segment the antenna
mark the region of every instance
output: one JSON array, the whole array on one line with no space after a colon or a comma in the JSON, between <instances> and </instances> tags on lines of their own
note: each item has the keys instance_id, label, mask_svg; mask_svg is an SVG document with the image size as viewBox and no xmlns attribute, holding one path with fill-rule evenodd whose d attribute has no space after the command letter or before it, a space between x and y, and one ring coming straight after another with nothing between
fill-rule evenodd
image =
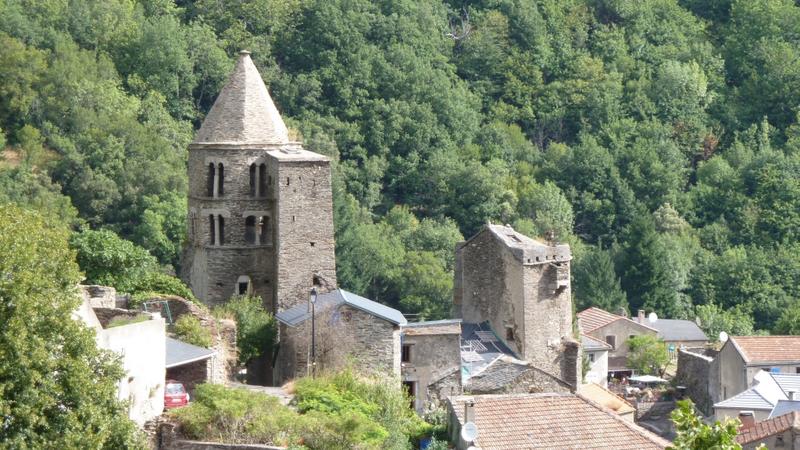
<instances>
[{"instance_id":1,"label":"antenna","mask_svg":"<svg viewBox=\"0 0 800 450\"><path fill-rule=\"evenodd\" d=\"M719 334L719 341L724 343L725 342L727 341L729 337L727 333L725 331L721 331Z\"/></svg>"},{"instance_id":2,"label":"antenna","mask_svg":"<svg viewBox=\"0 0 800 450\"><path fill-rule=\"evenodd\" d=\"M658 319L658 317L656 313L655 312L651 312L648 316L648 321L651 323L656 323L656 322Z\"/></svg>"},{"instance_id":3,"label":"antenna","mask_svg":"<svg viewBox=\"0 0 800 450\"><path fill-rule=\"evenodd\" d=\"M478 431L477 427L474 422L466 422L463 426L461 430L461 437L465 442L470 443L474 442L478 436Z\"/></svg>"}]
</instances>

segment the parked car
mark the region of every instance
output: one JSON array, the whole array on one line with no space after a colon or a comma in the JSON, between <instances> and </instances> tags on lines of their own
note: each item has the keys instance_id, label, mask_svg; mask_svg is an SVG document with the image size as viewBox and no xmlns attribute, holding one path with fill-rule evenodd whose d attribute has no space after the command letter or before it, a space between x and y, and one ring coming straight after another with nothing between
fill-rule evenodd
<instances>
[{"instance_id":1,"label":"parked car","mask_svg":"<svg viewBox=\"0 0 800 450\"><path fill-rule=\"evenodd\" d=\"M171 409L188 405L189 400L189 396L183 384L174 380L167 380L164 393L164 405L165 409Z\"/></svg>"}]
</instances>

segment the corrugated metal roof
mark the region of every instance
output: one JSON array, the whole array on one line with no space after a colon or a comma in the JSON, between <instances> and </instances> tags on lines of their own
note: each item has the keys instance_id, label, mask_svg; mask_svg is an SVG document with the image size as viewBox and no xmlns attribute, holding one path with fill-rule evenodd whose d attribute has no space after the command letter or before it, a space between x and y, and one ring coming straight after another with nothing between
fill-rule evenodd
<instances>
[{"instance_id":1,"label":"corrugated metal roof","mask_svg":"<svg viewBox=\"0 0 800 450\"><path fill-rule=\"evenodd\" d=\"M781 388L787 395L791 391L796 391L800 396L800 374L771 373L772 377Z\"/></svg>"},{"instance_id":2,"label":"corrugated metal roof","mask_svg":"<svg viewBox=\"0 0 800 450\"><path fill-rule=\"evenodd\" d=\"M406 325L407 321L400 311L397 310L341 289L336 290L318 295L315 308L318 313L332 307L339 306L345 304L364 311L374 316L381 318L397 325ZM311 318L311 313L308 304L301 304L286 310L282 311L275 315L277 320L289 326L296 326Z\"/></svg>"},{"instance_id":3,"label":"corrugated metal roof","mask_svg":"<svg viewBox=\"0 0 800 450\"><path fill-rule=\"evenodd\" d=\"M166 349L165 368L170 368L187 364L193 362L211 358L216 352L213 350L193 345L170 337L166 337Z\"/></svg>"},{"instance_id":4,"label":"corrugated metal roof","mask_svg":"<svg viewBox=\"0 0 800 450\"><path fill-rule=\"evenodd\" d=\"M713 408L723 408L747 410L749 409L770 410L773 408L773 404L768 401L755 390L751 388L736 395L728 399L722 401L715 404Z\"/></svg>"}]
</instances>

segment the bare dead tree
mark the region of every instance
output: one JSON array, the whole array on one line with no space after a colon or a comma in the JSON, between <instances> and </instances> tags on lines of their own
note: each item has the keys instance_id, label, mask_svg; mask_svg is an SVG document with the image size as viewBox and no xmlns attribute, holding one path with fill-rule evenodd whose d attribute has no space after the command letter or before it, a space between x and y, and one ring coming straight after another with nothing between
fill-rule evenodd
<instances>
[{"instance_id":1,"label":"bare dead tree","mask_svg":"<svg viewBox=\"0 0 800 450\"><path fill-rule=\"evenodd\" d=\"M458 18L451 18L449 21L450 31L444 34L445 36L457 42L465 40L470 34L472 30L472 27L469 21L469 13L466 7L462 7L461 13Z\"/></svg>"}]
</instances>

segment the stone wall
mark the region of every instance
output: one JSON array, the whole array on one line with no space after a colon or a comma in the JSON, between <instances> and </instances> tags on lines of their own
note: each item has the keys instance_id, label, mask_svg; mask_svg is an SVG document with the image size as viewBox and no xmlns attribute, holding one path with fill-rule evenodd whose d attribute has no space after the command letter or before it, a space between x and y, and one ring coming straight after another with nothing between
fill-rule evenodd
<instances>
[{"instance_id":1,"label":"stone wall","mask_svg":"<svg viewBox=\"0 0 800 450\"><path fill-rule=\"evenodd\" d=\"M417 387L415 394L415 409L421 414L433 400L442 400L449 395L459 395L461 391L461 382L460 369L461 365L460 348L460 333L411 335L405 332L402 337L402 345L410 345L410 361L401 364L402 381L415 382Z\"/></svg>"},{"instance_id":2,"label":"stone wall","mask_svg":"<svg viewBox=\"0 0 800 450\"><path fill-rule=\"evenodd\" d=\"M711 379L711 369L713 362L713 356L708 355L701 349L690 350L684 349L678 349L677 369L674 381L677 385L686 387L686 395L694 402L695 406L707 416L713 414L713 406L714 402L711 396L709 389L711 383L716 381Z\"/></svg>"},{"instance_id":3,"label":"stone wall","mask_svg":"<svg viewBox=\"0 0 800 450\"><path fill-rule=\"evenodd\" d=\"M278 168L275 174L277 199L276 222L277 226L276 257L276 290L277 312L308 301L309 291L315 284L322 293L336 288L336 271L330 164L327 160L297 162L272 159L269 166Z\"/></svg>"},{"instance_id":4,"label":"stone wall","mask_svg":"<svg viewBox=\"0 0 800 450\"><path fill-rule=\"evenodd\" d=\"M393 376L400 376L400 330L394 324L348 305L343 305L316 313L316 368L317 372L338 369L350 364L359 372ZM311 320L307 320L296 327L280 326L280 347L278 357L278 367L277 382L282 383L296 377L307 375L311 348Z\"/></svg>"},{"instance_id":5,"label":"stone wall","mask_svg":"<svg viewBox=\"0 0 800 450\"><path fill-rule=\"evenodd\" d=\"M206 383L210 381L210 373L212 370L212 359L205 359L180 366L166 369L166 379L175 380L181 382L187 390L191 396L194 396L194 390L198 384Z\"/></svg>"},{"instance_id":6,"label":"stone wall","mask_svg":"<svg viewBox=\"0 0 800 450\"><path fill-rule=\"evenodd\" d=\"M83 298L87 300L92 308L116 308L116 300L117 294L115 288L107 286L91 285L79 285Z\"/></svg>"}]
</instances>

